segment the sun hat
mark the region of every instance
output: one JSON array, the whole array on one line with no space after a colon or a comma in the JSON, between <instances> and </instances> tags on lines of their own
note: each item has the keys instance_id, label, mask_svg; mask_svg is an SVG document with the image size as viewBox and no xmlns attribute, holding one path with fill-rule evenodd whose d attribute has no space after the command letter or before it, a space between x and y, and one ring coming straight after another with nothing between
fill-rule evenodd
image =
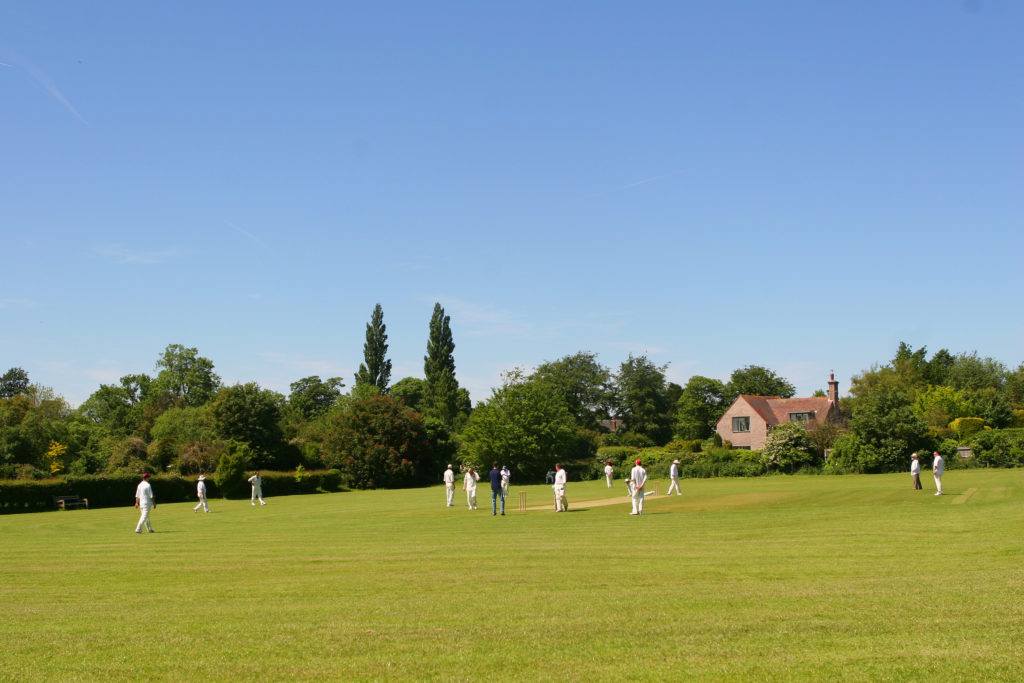
<instances>
[{"instance_id":1,"label":"sun hat","mask_svg":"<svg viewBox=\"0 0 1024 683\"><path fill-rule=\"evenodd\" d=\"M146 472L142 474L142 477L145 479L150 477L150 473Z\"/></svg>"},{"instance_id":2,"label":"sun hat","mask_svg":"<svg viewBox=\"0 0 1024 683\"><path fill-rule=\"evenodd\" d=\"M205 475L200 475L198 479L198 481L203 481L206 479Z\"/></svg>"},{"instance_id":3,"label":"sun hat","mask_svg":"<svg viewBox=\"0 0 1024 683\"><path fill-rule=\"evenodd\" d=\"M635 464L640 465L641 463L641 459L636 459Z\"/></svg>"},{"instance_id":4,"label":"sun hat","mask_svg":"<svg viewBox=\"0 0 1024 683\"><path fill-rule=\"evenodd\" d=\"M680 461L679 460L675 460L674 459L673 464L680 464Z\"/></svg>"}]
</instances>

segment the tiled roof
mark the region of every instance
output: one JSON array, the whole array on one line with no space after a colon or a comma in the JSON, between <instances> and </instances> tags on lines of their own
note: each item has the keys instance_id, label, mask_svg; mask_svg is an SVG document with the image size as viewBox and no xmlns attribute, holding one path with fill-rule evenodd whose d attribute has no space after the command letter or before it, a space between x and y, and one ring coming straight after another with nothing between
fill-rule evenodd
<instances>
[{"instance_id":1,"label":"tiled roof","mask_svg":"<svg viewBox=\"0 0 1024 683\"><path fill-rule=\"evenodd\" d=\"M789 413L799 413L808 412L813 413L814 419L825 419L832 404L827 397L792 398L786 399L775 396L742 395L738 398L745 400L762 418L768 426L789 423Z\"/></svg>"}]
</instances>

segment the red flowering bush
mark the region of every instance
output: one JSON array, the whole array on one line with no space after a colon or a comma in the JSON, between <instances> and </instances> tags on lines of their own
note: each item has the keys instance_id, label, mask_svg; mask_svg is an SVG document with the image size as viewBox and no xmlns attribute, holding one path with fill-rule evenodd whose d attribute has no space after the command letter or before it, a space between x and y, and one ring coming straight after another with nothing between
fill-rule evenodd
<instances>
[{"instance_id":1,"label":"red flowering bush","mask_svg":"<svg viewBox=\"0 0 1024 683\"><path fill-rule=\"evenodd\" d=\"M351 486L358 488L394 488L426 483L434 466L426 429L420 416L401 401L388 396L375 396L353 401L347 411L329 415L324 429L321 457L326 467L339 469L346 475Z\"/></svg>"}]
</instances>

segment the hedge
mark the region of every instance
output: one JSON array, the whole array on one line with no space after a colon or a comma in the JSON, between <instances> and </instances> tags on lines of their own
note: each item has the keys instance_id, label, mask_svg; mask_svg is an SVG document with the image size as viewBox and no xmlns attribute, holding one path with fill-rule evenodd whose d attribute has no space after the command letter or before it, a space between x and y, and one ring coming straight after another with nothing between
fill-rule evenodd
<instances>
[{"instance_id":1,"label":"hedge","mask_svg":"<svg viewBox=\"0 0 1024 683\"><path fill-rule=\"evenodd\" d=\"M90 508L129 506L134 505L134 493L140 478L135 475L85 475L43 480L0 480L0 514L54 510L53 496L76 495L88 499ZM327 491L343 490L340 473L336 470L297 472L261 472L265 497L306 494ZM196 491L196 477L185 478L178 475L158 475L150 479L157 504L197 500ZM211 476L206 481L208 498L219 497L220 493Z\"/></svg>"}]
</instances>

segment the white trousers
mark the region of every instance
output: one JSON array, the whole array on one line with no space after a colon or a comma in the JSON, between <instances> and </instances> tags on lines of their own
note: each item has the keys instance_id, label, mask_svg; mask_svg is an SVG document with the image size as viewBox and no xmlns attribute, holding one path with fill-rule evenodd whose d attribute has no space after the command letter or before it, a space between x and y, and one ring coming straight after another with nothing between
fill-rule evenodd
<instances>
[{"instance_id":1,"label":"white trousers","mask_svg":"<svg viewBox=\"0 0 1024 683\"><path fill-rule=\"evenodd\" d=\"M455 489L454 484L446 484L446 502L448 507L453 506L453 502L454 494Z\"/></svg>"},{"instance_id":2,"label":"white trousers","mask_svg":"<svg viewBox=\"0 0 1024 683\"><path fill-rule=\"evenodd\" d=\"M205 512L210 512L207 503L206 497L202 496L198 504L194 507L194 511L198 511L201 507Z\"/></svg>"},{"instance_id":3,"label":"white trousers","mask_svg":"<svg viewBox=\"0 0 1024 683\"><path fill-rule=\"evenodd\" d=\"M258 498L261 505L265 505L266 504L262 497L262 493L261 488L253 487L252 492L252 496L251 501L254 506Z\"/></svg>"},{"instance_id":4,"label":"white trousers","mask_svg":"<svg viewBox=\"0 0 1024 683\"><path fill-rule=\"evenodd\" d=\"M671 495L674 489L678 495L682 495L681 494L677 478L672 478L671 481L670 487L666 495Z\"/></svg>"},{"instance_id":5,"label":"white trousers","mask_svg":"<svg viewBox=\"0 0 1024 683\"><path fill-rule=\"evenodd\" d=\"M144 526L149 531L152 533L153 529L149 520L151 508L150 506L140 506L140 518L135 532L141 532Z\"/></svg>"},{"instance_id":6,"label":"white trousers","mask_svg":"<svg viewBox=\"0 0 1024 683\"><path fill-rule=\"evenodd\" d=\"M556 511L566 511L568 506L565 494L566 487L563 485L553 485L554 495L554 505Z\"/></svg>"},{"instance_id":7,"label":"white trousers","mask_svg":"<svg viewBox=\"0 0 1024 683\"><path fill-rule=\"evenodd\" d=\"M467 489L467 502L469 509L477 509L476 490L475 488L473 489Z\"/></svg>"},{"instance_id":8,"label":"white trousers","mask_svg":"<svg viewBox=\"0 0 1024 683\"><path fill-rule=\"evenodd\" d=\"M610 474L606 474L606 478L607 486L608 488L612 488L612 475Z\"/></svg>"},{"instance_id":9,"label":"white trousers","mask_svg":"<svg viewBox=\"0 0 1024 683\"><path fill-rule=\"evenodd\" d=\"M942 474L935 474L933 476L935 483L937 492L942 494L942 484L941 480Z\"/></svg>"},{"instance_id":10,"label":"white trousers","mask_svg":"<svg viewBox=\"0 0 1024 683\"><path fill-rule=\"evenodd\" d=\"M633 490L631 499L632 505L632 512L638 514L642 514L645 495L643 488Z\"/></svg>"}]
</instances>

